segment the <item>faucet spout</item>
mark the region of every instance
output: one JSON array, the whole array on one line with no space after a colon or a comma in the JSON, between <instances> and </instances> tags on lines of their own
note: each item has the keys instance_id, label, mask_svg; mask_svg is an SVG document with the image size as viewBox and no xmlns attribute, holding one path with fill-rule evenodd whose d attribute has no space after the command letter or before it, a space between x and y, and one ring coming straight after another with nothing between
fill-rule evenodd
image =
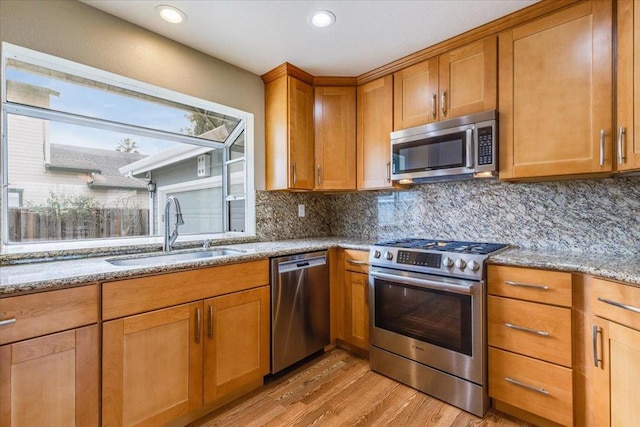
<instances>
[{"instance_id":1,"label":"faucet spout","mask_svg":"<svg viewBox=\"0 0 640 427\"><path fill-rule=\"evenodd\" d=\"M169 196L165 204L164 219L165 217L164 226L164 236L163 251L167 252L171 251L175 242L178 237L178 229L179 225L183 225L184 221L180 205L177 198L173 196ZM175 207L176 212L174 230L169 235L170 229L170 223L169 219L171 205L172 203Z\"/></svg>"}]
</instances>

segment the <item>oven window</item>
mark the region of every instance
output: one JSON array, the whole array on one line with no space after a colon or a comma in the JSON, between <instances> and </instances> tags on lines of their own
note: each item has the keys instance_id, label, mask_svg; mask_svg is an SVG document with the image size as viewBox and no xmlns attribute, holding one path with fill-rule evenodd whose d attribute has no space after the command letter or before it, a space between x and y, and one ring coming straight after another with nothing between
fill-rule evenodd
<instances>
[{"instance_id":1,"label":"oven window","mask_svg":"<svg viewBox=\"0 0 640 427\"><path fill-rule=\"evenodd\" d=\"M472 296L410 286L376 279L375 284L375 327L384 329L425 342L461 353L472 356Z\"/></svg>"}]
</instances>

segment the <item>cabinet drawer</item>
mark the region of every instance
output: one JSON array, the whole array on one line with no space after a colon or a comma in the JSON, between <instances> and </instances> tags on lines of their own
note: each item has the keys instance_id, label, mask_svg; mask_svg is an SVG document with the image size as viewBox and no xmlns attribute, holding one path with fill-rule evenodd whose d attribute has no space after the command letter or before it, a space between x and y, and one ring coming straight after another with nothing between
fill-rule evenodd
<instances>
[{"instance_id":1,"label":"cabinet drawer","mask_svg":"<svg viewBox=\"0 0 640 427\"><path fill-rule=\"evenodd\" d=\"M569 367L572 367L571 340L571 309L530 302L492 296L488 296L488 339L489 345Z\"/></svg>"},{"instance_id":2,"label":"cabinet drawer","mask_svg":"<svg viewBox=\"0 0 640 427\"><path fill-rule=\"evenodd\" d=\"M253 288L269 284L269 264L267 259L244 263L232 264L173 273L130 279L119 281L104 283L102 287L102 315L104 321L172 306L189 302Z\"/></svg>"},{"instance_id":3,"label":"cabinet drawer","mask_svg":"<svg viewBox=\"0 0 640 427\"><path fill-rule=\"evenodd\" d=\"M557 305L567 307L572 307L572 277L571 273L532 269L526 268L489 265L487 274L488 282L488 294L509 297L537 302Z\"/></svg>"},{"instance_id":4,"label":"cabinet drawer","mask_svg":"<svg viewBox=\"0 0 640 427\"><path fill-rule=\"evenodd\" d=\"M489 395L493 398L540 416L563 425L573 425L572 370L567 368L493 348L489 348Z\"/></svg>"},{"instance_id":5,"label":"cabinet drawer","mask_svg":"<svg viewBox=\"0 0 640 427\"><path fill-rule=\"evenodd\" d=\"M369 252L367 251L344 249L344 266L345 270L363 273L368 274L369 270Z\"/></svg>"},{"instance_id":6,"label":"cabinet drawer","mask_svg":"<svg viewBox=\"0 0 640 427\"><path fill-rule=\"evenodd\" d=\"M596 315L616 322L635 329L640 330L640 287L625 285L597 278L590 277L586 280L591 284L590 301L592 312Z\"/></svg>"},{"instance_id":7,"label":"cabinet drawer","mask_svg":"<svg viewBox=\"0 0 640 427\"><path fill-rule=\"evenodd\" d=\"M12 297L0 299L0 321L15 320L14 322L0 326L0 345L87 325L98 322L98 285L92 285L79 287Z\"/></svg>"}]
</instances>

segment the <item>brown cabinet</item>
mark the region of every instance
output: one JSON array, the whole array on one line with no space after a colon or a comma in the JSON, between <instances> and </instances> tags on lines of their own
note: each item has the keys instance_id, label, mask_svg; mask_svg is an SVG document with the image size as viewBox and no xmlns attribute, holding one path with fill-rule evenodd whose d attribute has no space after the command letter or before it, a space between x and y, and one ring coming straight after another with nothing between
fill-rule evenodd
<instances>
[{"instance_id":1,"label":"brown cabinet","mask_svg":"<svg viewBox=\"0 0 640 427\"><path fill-rule=\"evenodd\" d=\"M611 173L613 165L612 76L612 1L583 1L576 5L499 34L500 179L538 178L600 173Z\"/></svg>"},{"instance_id":2,"label":"brown cabinet","mask_svg":"<svg viewBox=\"0 0 640 427\"><path fill-rule=\"evenodd\" d=\"M367 351L369 350L369 309L368 286L368 251L363 251L344 249L344 319L345 341L352 345Z\"/></svg>"},{"instance_id":3,"label":"brown cabinet","mask_svg":"<svg viewBox=\"0 0 640 427\"><path fill-rule=\"evenodd\" d=\"M103 317L113 319L103 323L103 351L102 412L104 425L152 425L165 424L177 418L189 415L200 408L209 410L262 385L264 376L269 372L269 330L270 296L268 282L268 264L266 260L121 281L103 284Z\"/></svg>"},{"instance_id":4,"label":"brown cabinet","mask_svg":"<svg viewBox=\"0 0 640 427\"><path fill-rule=\"evenodd\" d=\"M314 114L316 179L315 186L316 190L356 190L356 87L315 87L315 95Z\"/></svg>"},{"instance_id":5,"label":"brown cabinet","mask_svg":"<svg viewBox=\"0 0 640 427\"><path fill-rule=\"evenodd\" d=\"M542 419L563 425L573 425L572 277L570 273L555 272L516 267L489 265L487 274L488 294L489 394L494 400L494 407L510 413L510 408L517 408L516 416L527 418L531 421L538 422Z\"/></svg>"},{"instance_id":6,"label":"brown cabinet","mask_svg":"<svg viewBox=\"0 0 640 427\"><path fill-rule=\"evenodd\" d=\"M369 189L383 189L392 187L391 174L390 144L390 133L393 128L393 77L389 75L357 87L357 186L358 190Z\"/></svg>"},{"instance_id":7,"label":"brown cabinet","mask_svg":"<svg viewBox=\"0 0 640 427\"><path fill-rule=\"evenodd\" d=\"M394 73L394 130L402 129L497 108L497 36L492 36L409 67Z\"/></svg>"},{"instance_id":8,"label":"brown cabinet","mask_svg":"<svg viewBox=\"0 0 640 427\"><path fill-rule=\"evenodd\" d=\"M636 0L618 0L617 5L617 82L616 93L617 97L616 156L617 171L640 170L640 57L637 53L640 49L640 2Z\"/></svg>"},{"instance_id":9,"label":"brown cabinet","mask_svg":"<svg viewBox=\"0 0 640 427\"><path fill-rule=\"evenodd\" d=\"M637 392L637 385L640 381L640 298L640 288L621 284L588 276L587 281L589 305L591 312L585 333L585 349L589 349L585 358L587 377L587 416L587 425L596 426L626 426L634 424L640 417L640 397Z\"/></svg>"},{"instance_id":10,"label":"brown cabinet","mask_svg":"<svg viewBox=\"0 0 640 427\"><path fill-rule=\"evenodd\" d=\"M266 186L267 190L282 190L286 189L305 190L313 190L315 178L314 167L314 146L313 111L314 95L312 86L293 76L285 74L265 84L265 124Z\"/></svg>"},{"instance_id":11,"label":"brown cabinet","mask_svg":"<svg viewBox=\"0 0 640 427\"><path fill-rule=\"evenodd\" d=\"M0 299L0 320L7 322L0 326L0 342L6 345L0 346L0 427L42 425L61 426L76 425L97 426L99 417L99 331L96 323L98 314L97 285L90 285L82 287Z\"/></svg>"}]
</instances>

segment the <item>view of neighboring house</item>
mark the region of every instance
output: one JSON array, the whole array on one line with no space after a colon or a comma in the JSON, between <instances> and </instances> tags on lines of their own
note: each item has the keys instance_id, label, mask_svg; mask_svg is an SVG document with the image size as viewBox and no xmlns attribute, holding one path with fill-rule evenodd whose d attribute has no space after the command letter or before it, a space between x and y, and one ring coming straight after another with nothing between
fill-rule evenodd
<instances>
[{"instance_id":1,"label":"view of neighboring house","mask_svg":"<svg viewBox=\"0 0 640 427\"><path fill-rule=\"evenodd\" d=\"M8 143L9 167L9 208L18 208L43 206L52 195L69 197L88 196L94 199L97 205L106 208L127 208L148 209L150 204L145 180L123 176L119 173L119 168L146 157L142 154L116 151L115 146L111 149L100 149L66 145L61 141L51 141L48 121L20 116L9 115L8 123L10 139ZM50 97L59 95L55 91L14 81L8 81L8 89L14 98L23 99L32 105L48 106Z\"/></svg>"}]
</instances>

